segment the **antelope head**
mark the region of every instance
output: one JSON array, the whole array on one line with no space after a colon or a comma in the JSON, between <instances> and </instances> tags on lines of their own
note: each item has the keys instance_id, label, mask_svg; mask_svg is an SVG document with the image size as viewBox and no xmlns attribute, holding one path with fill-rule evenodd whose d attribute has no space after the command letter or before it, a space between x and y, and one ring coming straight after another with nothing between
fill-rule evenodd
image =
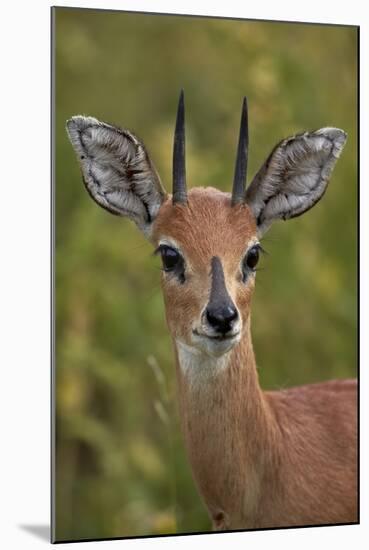
<instances>
[{"instance_id":1,"label":"antelope head","mask_svg":"<svg viewBox=\"0 0 369 550\"><path fill-rule=\"evenodd\" d=\"M345 144L346 134L340 129L324 128L285 139L278 143L247 188L246 181L248 150L248 119L246 97L243 102L239 138L232 193L225 193L213 188L194 188L186 190L184 97L181 91L176 122L173 156L173 191L171 196L163 188L158 174L142 142L131 132L99 121L92 117L76 116L66 123L69 136L79 160L85 185L92 198L101 206L114 214L131 218L150 241L161 258L163 267L162 282L168 326L175 341L197 353L218 357L226 353L237 344L249 325L251 299L255 282L255 272L261 248L261 238L274 220L281 219L286 220L302 214L316 204L325 192L332 169Z\"/></svg>"}]
</instances>

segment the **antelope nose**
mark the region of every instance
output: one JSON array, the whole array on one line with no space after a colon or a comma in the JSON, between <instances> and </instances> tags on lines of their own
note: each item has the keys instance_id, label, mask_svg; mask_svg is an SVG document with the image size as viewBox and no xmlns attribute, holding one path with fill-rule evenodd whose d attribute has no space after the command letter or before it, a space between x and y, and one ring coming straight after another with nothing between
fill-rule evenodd
<instances>
[{"instance_id":1,"label":"antelope nose","mask_svg":"<svg viewBox=\"0 0 369 550\"><path fill-rule=\"evenodd\" d=\"M231 330L234 323L238 317L238 313L234 305L227 304L223 306L214 308L208 307L206 310L206 317L208 322L216 331L220 333L225 334Z\"/></svg>"}]
</instances>

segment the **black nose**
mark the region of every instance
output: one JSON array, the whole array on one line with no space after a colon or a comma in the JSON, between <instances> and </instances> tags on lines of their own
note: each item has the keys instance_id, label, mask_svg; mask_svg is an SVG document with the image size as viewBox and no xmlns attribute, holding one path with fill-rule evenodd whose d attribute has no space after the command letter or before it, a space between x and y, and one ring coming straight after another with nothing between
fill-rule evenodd
<instances>
[{"instance_id":1,"label":"black nose","mask_svg":"<svg viewBox=\"0 0 369 550\"><path fill-rule=\"evenodd\" d=\"M237 310L233 304L229 304L219 307L208 307L206 310L206 318L209 323L216 331L220 333L225 334L231 330L235 320L237 320L238 316Z\"/></svg>"}]
</instances>

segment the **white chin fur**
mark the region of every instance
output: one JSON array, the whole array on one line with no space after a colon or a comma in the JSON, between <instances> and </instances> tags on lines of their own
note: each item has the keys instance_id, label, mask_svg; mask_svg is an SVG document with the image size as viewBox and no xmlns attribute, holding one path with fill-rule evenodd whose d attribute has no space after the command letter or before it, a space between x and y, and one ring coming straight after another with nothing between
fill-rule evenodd
<instances>
[{"instance_id":1,"label":"white chin fur","mask_svg":"<svg viewBox=\"0 0 369 550\"><path fill-rule=\"evenodd\" d=\"M239 342L240 338L240 334L235 335L233 338L219 340L214 338L210 338L202 335L192 334L192 341L193 347L197 349L201 353L208 355L208 356L217 358L227 353Z\"/></svg>"},{"instance_id":2,"label":"white chin fur","mask_svg":"<svg viewBox=\"0 0 369 550\"><path fill-rule=\"evenodd\" d=\"M212 376L221 370L227 367L229 359L229 353L234 346L240 341L240 334L229 340L214 340L201 336L193 335L191 346L179 340L176 340L180 369L184 375L190 377L193 381L198 380L203 380Z\"/></svg>"}]
</instances>

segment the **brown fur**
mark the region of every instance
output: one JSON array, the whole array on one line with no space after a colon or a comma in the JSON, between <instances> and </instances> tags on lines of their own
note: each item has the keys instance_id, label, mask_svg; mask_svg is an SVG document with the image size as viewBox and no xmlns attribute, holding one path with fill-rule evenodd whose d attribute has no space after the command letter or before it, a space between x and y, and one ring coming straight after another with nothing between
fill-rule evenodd
<instances>
[{"instance_id":1,"label":"brown fur","mask_svg":"<svg viewBox=\"0 0 369 550\"><path fill-rule=\"evenodd\" d=\"M250 242L256 238L256 224L247 205L231 207L229 195L216 190L193 189L189 194L189 205L173 205L169 197L160 210L154 226L153 241L156 245L163 236L175 240L186 259L186 282L182 285L174 278L165 274L162 279L167 319L176 350L177 338L189 345L194 320L198 319L210 295L210 261L214 255L221 259L228 291L242 316L242 339L229 353L229 364L202 383L194 384L183 373L177 361L177 367L182 425L187 449L195 480L216 529L238 529L357 522L357 445L356 422L357 418L356 385L355 381L335 381L272 392L263 392L259 386L250 333L250 309L254 280L251 276L245 285L241 279L240 262Z\"/></svg>"},{"instance_id":2,"label":"brown fur","mask_svg":"<svg viewBox=\"0 0 369 550\"><path fill-rule=\"evenodd\" d=\"M249 240L256 236L256 225L248 206L244 203L231 208L229 194L210 188L195 188L190 191L187 205L177 204L173 206L170 196L162 206L154 225L153 240L156 247L160 237L167 236L179 243L186 258L186 284L179 287L177 281L163 277L163 286L167 320L173 336L181 335L185 341L189 341L190 329L193 321L208 301L210 290L211 257L218 256L222 259L228 291L234 299L242 316L246 312L246 320L249 311L253 281L246 287L241 280L240 263Z\"/></svg>"}]
</instances>

